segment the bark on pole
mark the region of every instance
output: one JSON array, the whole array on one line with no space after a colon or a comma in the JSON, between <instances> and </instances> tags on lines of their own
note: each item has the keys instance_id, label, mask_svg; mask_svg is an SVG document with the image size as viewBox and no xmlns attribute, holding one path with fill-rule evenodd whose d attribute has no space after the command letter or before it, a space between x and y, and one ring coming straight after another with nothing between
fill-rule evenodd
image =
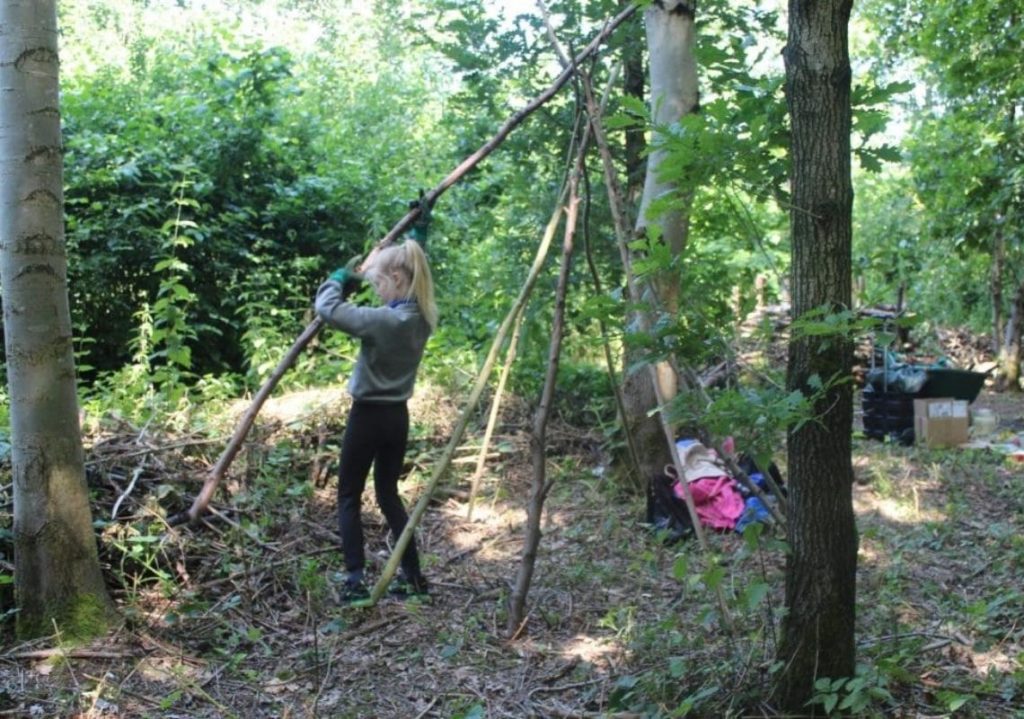
<instances>
[{"instance_id":1,"label":"bark on pole","mask_svg":"<svg viewBox=\"0 0 1024 719\"><path fill-rule=\"evenodd\" d=\"M606 324L603 319L598 319L608 373L631 464L636 473L635 480L637 490L643 490L645 479L643 475L643 467L630 424L622 388L619 384L617 373ZM586 197L583 231L585 256L597 296L603 295L603 290L598 271L594 261L589 240L589 224L590 190L589 178L584 160L582 175ZM571 67L571 60L559 40L550 19L550 13L545 0L537 0L537 5L541 11L548 36L563 68ZM611 72L599 106L596 111L599 117L603 115L613 86L616 82L618 67ZM587 114L593 117L595 110L590 105L590 97L593 93L591 88L589 95L585 94L582 99L587 108ZM580 79L589 88L592 83L589 73L583 72ZM629 45L628 38L625 44Z\"/></svg>"},{"instance_id":2,"label":"bark on pole","mask_svg":"<svg viewBox=\"0 0 1024 719\"><path fill-rule=\"evenodd\" d=\"M788 552L785 585L786 610L777 657L782 667L774 696L783 710L803 714L817 679L855 676L855 585L858 541L852 502L852 386L844 381L816 400L813 410L816 419L788 432L789 480ZM789 36L783 53L786 67L786 95L792 127L791 158L792 305L794 320L822 307L834 312L849 308L851 301L851 252L853 192L851 178L851 69L848 52L848 26L852 0L789 0ZM787 388L815 397L815 387L834 376L849 377L852 370L852 343L849 337L818 338L794 335L790 343Z\"/></svg>"},{"instance_id":3,"label":"bark on pole","mask_svg":"<svg viewBox=\"0 0 1024 719\"><path fill-rule=\"evenodd\" d=\"M316 318L299 336L260 389L215 466L209 473L199 494L187 511L171 517L168 521L172 525L197 521L205 511L214 492L242 445L260 409L280 380L308 344L323 327L322 319ZM490 140L466 158L435 187L424 196L424 203L432 206L442 194L496 149L518 125L531 114L557 94L573 75L574 69L568 68L558 75L548 88L508 119ZM612 32L635 12L637 6L631 5L607 22L575 59L577 64L594 54ZM407 230L418 216L419 208L413 208L382 239L377 246L384 246L393 242Z\"/></svg>"},{"instance_id":4,"label":"bark on pole","mask_svg":"<svg viewBox=\"0 0 1024 719\"><path fill-rule=\"evenodd\" d=\"M18 633L28 637L59 631L80 637L101 632L113 611L100 570L96 540L92 526L79 421L67 286L67 269L63 214L63 186L56 9L54 0L0 1L0 282L2 288L13 469L15 581Z\"/></svg>"},{"instance_id":5,"label":"bark on pole","mask_svg":"<svg viewBox=\"0 0 1024 719\"><path fill-rule=\"evenodd\" d=\"M507 350L506 361L501 373L495 393L471 486L467 507L467 519L471 519L489 445L497 419L502 394L516 351L520 327L524 316L526 304L546 259L561 220L562 206L568 191L567 185L561 193L551 217L547 224L533 262L523 286L520 296L510 316L515 328Z\"/></svg>"},{"instance_id":6,"label":"bark on pole","mask_svg":"<svg viewBox=\"0 0 1024 719\"><path fill-rule=\"evenodd\" d=\"M509 601L509 610L506 630L509 636L515 639L525 626L525 603L531 584L541 537L541 525L544 503L554 481L547 478L546 430L556 385L565 325L565 309L579 208L579 186L591 135L590 124L586 123L568 185L569 189L565 210L566 218L563 234L563 248L555 299L555 309L552 323L547 368L539 402L535 411L530 443L532 464L531 488L527 508L527 519L521 559Z\"/></svg>"}]
</instances>

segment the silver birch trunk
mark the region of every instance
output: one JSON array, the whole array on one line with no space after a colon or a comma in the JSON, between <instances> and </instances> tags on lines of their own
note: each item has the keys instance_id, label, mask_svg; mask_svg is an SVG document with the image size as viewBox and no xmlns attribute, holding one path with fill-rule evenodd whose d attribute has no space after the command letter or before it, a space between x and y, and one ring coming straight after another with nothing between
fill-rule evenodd
<instances>
[{"instance_id":1,"label":"silver birch trunk","mask_svg":"<svg viewBox=\"0 0 1024 719\"><path fill-rule=\"evenodd\" d=\"M695 3L677 0L657 0L644 12L649 58L651 115L656 128L670 126L698 109L699 101L696 55ZM688 198L679 196L672 210L650 214L652 202L681 192L675 182L662 176L662 165L666 152L660 148L660 132L656 130L652 139L653 150L648 158L643 191L635 231L641 236L654 224L660 229L661 240L678 256L685 248L689 226ZM630 424L646 478L657 473L672 460L659 421L648 413L658 405L649 372L635 372L627 377L623 392ZM678 283L675 277L663 277L652 283L660 296L657 303L669 313L678 311ZM657 366L663 396L669 400L676 395L677 378L666 363ZM636 357L629 357L625 366L636 366Z\"/></svg>"},{"instance_id":2,"label":"silver birch trunk","mask_svg":"<svg viewBox=\"0 0 1024 719\"><path fill-rule=\"evenodd\" d=\"M91 519L78 413L68 300L62 189L62 155L59 105L56 0L0 0L0 281L3 291L3 316L10 406L14 501L15 582L19 635L30 636L54 632L54 622L63 635L82 636L102 631L112 607L103 582Z\"/></svg>"}]
</instances>

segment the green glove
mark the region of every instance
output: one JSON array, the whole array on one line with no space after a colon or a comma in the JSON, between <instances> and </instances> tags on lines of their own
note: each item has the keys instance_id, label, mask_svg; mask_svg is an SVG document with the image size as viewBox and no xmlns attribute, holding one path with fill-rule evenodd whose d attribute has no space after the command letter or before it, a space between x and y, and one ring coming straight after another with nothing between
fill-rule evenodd
<instances>
[{"instance_id":1,"label":"green glove","mask_svg":"<svg viewBox=\"0 0 1024 719\"><path fill-rule=\"evenodd\" d=\"M419 199L409 202L409 209L414 209L419 208L419 213L410 230L410 236L420 244L421 248L426 249L428 230L432 217L432 208L430 203L425 200L425 192L421 189L419 192Z\"/></svg>"},{"instance_id":2,"label":"green glove","mask_svg":"<svg viewBox=\"0 0 1024 719\"><path fill-rule=\"evenodd\" d=\"M363 280L363 276L351 269L359 260L358 256L352 260L344 267L336 269L328 276L328 280L335 281L342 285L342 298L346 299L358 289Z\"/></svg>"},{"instance_id":3,"label":"green glove","mask_svg":"<svg viewBox=\"0 0 1024 719\"><path fill-rule=\"evenodd\" d=\"M343 266L333 271L328 277L328 279L336 281L342 284L349 280L362 281L362 277L356 270L362 258L361 254L353 257Z\"/></svg>"},{"instance_id":4,"label":"green glove","mask_svg":"<svg viewBox=\"0 0 1024 719\"><path fill-rule=\"evenodd\" d=\"M342 267L334 270L328 277L328 279L344 285L349 278L354 274L350 268L346 267Z\"/></svg>"}]
</instances>

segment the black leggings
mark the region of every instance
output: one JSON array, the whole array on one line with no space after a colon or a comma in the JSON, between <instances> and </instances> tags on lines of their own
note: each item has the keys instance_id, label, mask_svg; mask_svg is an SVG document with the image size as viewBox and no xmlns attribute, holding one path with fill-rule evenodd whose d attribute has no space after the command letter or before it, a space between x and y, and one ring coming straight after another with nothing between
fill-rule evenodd
<instances>
[{"instance_id":1,"label":"black leggings","mask_svg":"<svg viewBox=\"0 0 1024 719\"><path fill-rule=\"evenodd\" d=\"M350 572L363 569L365 563L363 530L361 520L361 499L371 464L374 468L374 485L378 504L396 541L406 526L408 517L397 489L403 465L409 430L409 418L406 403L379 404L355 402L352 407L344 435L339 468L338 501L339 522L346 568ZM401 565L407 577L420 576L419 560L414 536L402 556Z\"/></svg>"}]
</instances>

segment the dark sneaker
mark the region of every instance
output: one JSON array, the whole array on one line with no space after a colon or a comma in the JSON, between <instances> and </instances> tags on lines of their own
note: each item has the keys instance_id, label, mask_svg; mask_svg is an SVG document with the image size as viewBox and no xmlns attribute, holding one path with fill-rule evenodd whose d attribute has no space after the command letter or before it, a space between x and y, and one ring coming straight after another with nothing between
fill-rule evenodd
<instances>
[{"instance_id":1,"label":"dark sneaker","mask_svg":"<svg viewBox=\"0 0 1024 719\"><path fill-rule=\"evenodd\" d=\"M388 591L389 595L401 599L417 599L421 601L429 601L429 588L427 580L421 575L415 577L410 579L400 574L391 584Z\"/></svg>"},{"instance_id":2,"label":"dark sneaker","mask_svg":"<svg viewBox=\"0 0 1024 719\"><path fill-rule=\"evenodd\" d=\"M339 594L339 599L340 603L350 606L365 606L369 604L370 593L365 583L361 581L347 581L342 584Z\"/></svg>"}]
</instances>

